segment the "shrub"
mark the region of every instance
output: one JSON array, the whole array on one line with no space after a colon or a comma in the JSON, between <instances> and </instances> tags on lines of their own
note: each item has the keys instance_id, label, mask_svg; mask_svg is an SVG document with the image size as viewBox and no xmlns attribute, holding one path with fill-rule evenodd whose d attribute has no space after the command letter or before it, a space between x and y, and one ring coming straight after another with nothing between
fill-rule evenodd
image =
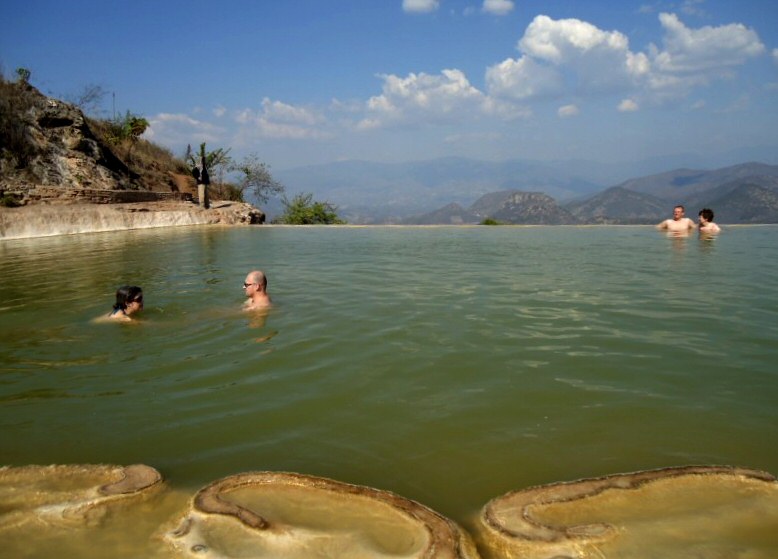
<instances>
[{"instance_id":1,"label":"shrub","mask_svg":"<svg viewBox=\"0 0 778 559\"><path fill-rule=\"evenodd\" d=\"M0 158L10 163L10 167L22 169L27 167L30 162L37 154L38 150L27 132L27 124L24 120L24 116L33 105L34 101L28 93L24 84L7 82L0 75Z\"/></svg>"},{"instance_id":2,"label":"shrub","mask_svg":"<svg viewBox=\"0 0 778 559\"><path fill-rule=\"evenodd\" d=\"M291 201L285 197L281 200L285 208L284 214L274 220L274 223L296 225L329 224L344 224L346 222L338 217L336 212L337 208L326 202L313 201L313 195L302 193L295 196Z\"/></svg>"},{"instance_id":3,"label":"shrub","mask_svg":"<svg viewBox=\"0 0 778 559\"><path fill-rule=\"evenodd\" d=\"M6 207L11 208L18 207L22 205L20 201L16 197L9 193L4 193L0 198L0 207Z\"/></svg>"}]
</instances>

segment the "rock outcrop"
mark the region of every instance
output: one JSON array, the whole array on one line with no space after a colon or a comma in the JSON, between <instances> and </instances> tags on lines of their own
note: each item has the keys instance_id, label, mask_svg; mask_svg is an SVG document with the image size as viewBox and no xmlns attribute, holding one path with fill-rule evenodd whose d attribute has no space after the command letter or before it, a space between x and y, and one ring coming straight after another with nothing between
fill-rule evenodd
<instances>
[{"instance_id":1,"label":"rock outcrop","mask_svg":"<svg viewBox=\"0 0 778 559\"><path fill-rule=\"evenodd\" d=\"M103 139L113 137L100 128L111 124L88 119L76 106L44 95L27 83L8 83L0 79L0 213L0 239L19 238L178 225L213 224L256 224L265 222L264 213L249 204L216 200L208 211L192 203L196 188L184 165L171 157L155 158L153 151L166 152L163 148L141 141L152 154L141 158L130 154L136 144L127 139L123 145Z\"/></svg>"},{"instance_id":2,"label":"rock outcrop","mask_svg":"<svg viewBox=\"0 0 778 559\"><path fill-rule=\"evenodd\" d=\"M110 146L99 140L81 111L73 105L45 96L29 84L3 84L4 97L14 97L7 100L12 107L4 117L14 121L14 127L18 132L14 145L4 145L0 154L0 189L24 196L30 190L39 185L61 188L86 188L116 190L138 189L137 175L133 175L127 165L115 154Z\"/></svg>"}]
</instances>

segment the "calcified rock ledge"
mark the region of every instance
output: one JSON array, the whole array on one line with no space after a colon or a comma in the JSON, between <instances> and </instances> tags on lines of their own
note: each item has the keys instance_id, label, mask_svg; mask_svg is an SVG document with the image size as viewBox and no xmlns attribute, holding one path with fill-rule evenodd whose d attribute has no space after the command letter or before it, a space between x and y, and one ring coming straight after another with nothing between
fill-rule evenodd
<instances>
[{"instance_id":1,"label":"calcified rock ledge","mask_svg":"<svg viewBox=\"0 0 778 559\"><path fill-rule=\"evenodd\" d=\"M192 495L165 485L159 472L149 466L56 465L50 466L0 467L0 555L11 557L79 557L87 559L110 557L159 559L190 558L364 559L393 557L399 559L571 559L686 557L773 559L778 549L778 481L770 474L759 470L713 466L695 466L638 472L543 486L510 492L487 503L469 534L453 521L419 503L386 491L303 474L276 472L248 472L217 480Z\"/></svg>"},{"instance_id":2,"label":"calcified rock ledge","mask_svg":"<svg viewBox=\"0 0 778 559\"><path fill-rule=\"evenodd\" d=\"M240 225L264 223L264 213L249 204L233 202L214 202L208 211L190 202L160 201L152 202L109 204L37 204L14 208L0 208L0 239L14 239L161 227L213 224Z\"/></svg>"},{"instance_id":3,"label":"calcified rock ledge","mask_svg":"<svg viewBox=\"0 0 778 559\"><path fill-rule=\"evenodd\" d=\"M336 481L330 479L291 473L255 472L227 477L204 488L192 500L191 509L183 518L176 529L168 532L164 537L178 553L194 557L207 553L209 557L257 557L301 559L312 557L337 557L341 559L378 557L456 559L475 559L479 557L469 536L455 523L421 504L390 492Z\"/></svg>"},{"instance_id":4,"label":"calcified rock ledge","mask_svg":"<svg viewBox=\"0 0 778 559\"><path fill-rule=\"evenodd\" d=\"M127 466L105 465L64 465L9 467L0 467L0 533L31 523L47 525L74 524L90 525L99 520L106 508L116 504L141 499L153 493L163 485L162 477L158 471L146 465L138 464Z\"/></svg>"},{"instance_id":5,"label":"calcified rock ledge","mask_svg":"<svg viewBox=\"0 0 778 559\"><path fill-rule=\"evenodd\" d=\"M739 468L711 466L690 466L630 473L542 486L511 492L492 500L482 509L476 529L480 546L490 551L489 558L504 559L519 557L530 559L582 559L592 557L650 557L677 554L684 548L689 556L770 558L778 539L767 543L764 555L755 549L760 544L749 542L745 545L737 542L738 538L760 525L767 527L778 525L778 484L775 477L763 471Z\"/></svg>"}]
</instances>

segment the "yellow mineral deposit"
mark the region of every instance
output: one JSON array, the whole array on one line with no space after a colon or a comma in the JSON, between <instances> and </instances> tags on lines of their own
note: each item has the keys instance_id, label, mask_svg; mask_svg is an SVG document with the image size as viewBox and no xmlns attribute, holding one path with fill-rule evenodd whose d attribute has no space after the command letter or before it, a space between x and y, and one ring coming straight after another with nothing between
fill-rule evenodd
<instances>
[{"instance_id":1,"label":"yellow mineral deposit","mask_svg":"<svg viewBox=\"0 0 778 559\"><path fill-rule=\"evenodd\" d=\"M162 476L154 469L144 465L118 466L100 465L53 465L49 466L0 467L0 501L3 505L3 513L0 517L0 530L29 522L60 523L82 522L88 523L105 514L106 507L115 502L142 498L162 484Z\"/></svg>"},{"instance_id":2,"label":"yellow mineral deposit","mask_svg":"<svg viewBox=\"0 0 778 559\"><path fill-rule=\"evenodd\" d=\"M620 557L635 559L654 557L745 557L751 559L772 559L778 546L778 482L769 473L747 469L712 466L673 468L617 475L568 483L559 483L512 492L492 500L482 509L476 530L482 556L491 559L523 558L530 559L550 559Z\"/></svg>"},{"instance_id":3,"label":"yellow mineral deposit","mask_svg":"<svg viewBox=\"0 0 778 559\"><path fill-rule=\"evenodd\" d=\"M165 546L161 541L153 541L151 537L161 524L186 503L186 495L171 501L172 494L165 489L161 474L152 468L144 465L121 466L105 465L54 465L48 466L0 467L0 557L19 558L78 557L84 559L103 557L159 557L152 554Z\"/></svg>"},{"instance_id":4,"label":"yellow mineral deposit","mask_svg":"<svg viewBox=\"0 0 778 559\"><path fill-rule=\"evenodd\" d=\"M340 559L390 557L401 558L476 559L478 555L469 536L454 523L428 508L389 492L315 477L289 473L259 472L232 476L216 482L199 491L192 501L191 509L165 537L171 546L184 556L213 558L232 557L307 559L319 557L336 557Z\"/></svg>"},{"instance_id":5,"label":"yellow mineral deposit","mask_svg":"<svg viewBox=\"0 0 778 559\"><path fill-rule=\"evenodd\" d=\"M294 473L258 472L238 474L214 482L194 494L168 488L157 471L149 466L59 466L0 467L0 557L48 558L52 557L173 559L184 558L370 559L374 558L457 559L576 559L680 557L734 557L752 559L774 559L778 543L778 482L771 474L755 470L712 466L669 468L560 483L511 492L486 503L474 527L478 545L454 522L416 502L387 491Z\"/></svg>"}]
</instances>

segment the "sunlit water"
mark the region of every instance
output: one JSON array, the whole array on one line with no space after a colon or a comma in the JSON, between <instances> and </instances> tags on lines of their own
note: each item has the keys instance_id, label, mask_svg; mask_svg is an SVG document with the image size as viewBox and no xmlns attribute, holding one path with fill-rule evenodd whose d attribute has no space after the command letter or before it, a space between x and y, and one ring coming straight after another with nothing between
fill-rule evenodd
<instances>
[{"instance_id":1,"label":"sunlit water","mask_svg":"<svg viewBox=\"0 0 778 559\"><path fill-rule=\"evenodd\" d=\"M669 238L650 227L373 227L265 228L176 228L0 242L0 464L99 463L144 463L159 469L174 488L191 492L222 476L253 470L295 471L394 491L463 522L497 494L538 484L659 467L693 464L730 464L778 472L778 226L730 227L714 240ZM90 320L110 310L115 289L126 282L144 287L146 307L139 324L94 324ZM275 306L264 322L239 311L243 299L242 280L252 267L265 270Z\"/></svg>"}]
</instances>

